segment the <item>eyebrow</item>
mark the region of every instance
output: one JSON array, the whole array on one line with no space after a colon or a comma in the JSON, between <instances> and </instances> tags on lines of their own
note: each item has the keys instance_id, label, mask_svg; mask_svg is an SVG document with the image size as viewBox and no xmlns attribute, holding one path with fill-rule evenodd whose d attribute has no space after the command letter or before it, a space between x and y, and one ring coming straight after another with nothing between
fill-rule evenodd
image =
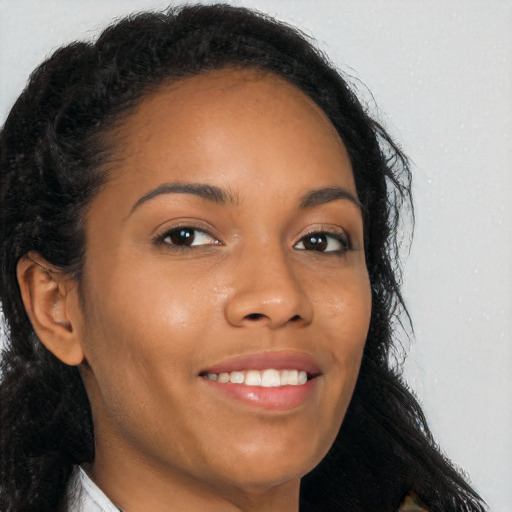
<instances>
[{"instance_id":1,"label":"eyebrow","mask_svg":"<svg viewBox=\"0 0 512 512\"><path fill-rule=\"evenodd\" d=\"M339 187L326 187L315 190L309 192L302 197L300 204L300 208L310 208L338 200L348 200L362 210L362 206L358 198L346 189Z\"/></svg>"},{"instance_id":2,"label":"eyebrow","mask_svg":"<svg viewBox=\"0 0 512 512\"><path fill-rule=\"evenodd\" d=\"M194 195L212 202L220 204L232 203L236 203L236 200L234 196L226 191L216 186L198 183L187 183L175 182L173 183L165 183L160 185L147 193L139 199L136 202L131 209L130 214L134 212L140 205L160 195L175 193L178 194L187 194Z\"/></svg>"},{"instance_id":3,"label":"eyebrow","mask_svg":"<svg viewBox=\"0 0 512 512\"><path fill-rule=\"evenodd\" d=\"M217 186L199 183L189 183L175 182L161 184L138 199L131 209L129 216L140 206L144 203L160 195L171 194L187 194L194 195L212 202L219 204L234 203L238 202L232 194L225 190ZM313 190L305 194L301 199L299 204L300 208L305 209L317 206L339 200L348 200L359 208L363 208L357 197L346 189L339 187L325 187L319 189Z\"/></svg>"}]
</instances>

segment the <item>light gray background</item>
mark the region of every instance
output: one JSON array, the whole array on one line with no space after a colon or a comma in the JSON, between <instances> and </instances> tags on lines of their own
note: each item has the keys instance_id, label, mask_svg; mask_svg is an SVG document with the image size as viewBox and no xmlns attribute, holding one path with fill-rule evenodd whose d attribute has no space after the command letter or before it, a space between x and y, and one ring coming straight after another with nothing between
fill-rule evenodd
<instances>
[{"instance_id":1,"label":"light gray background","mask_svg":"<svg viewBox=\"0 0 512 512\"><path fill-rule=\"evenodd\" d=\"M468 472L474 485L495 512L512 511L512 409L511 290L512 94L512 2L508 0L360 0L288 1L251 0L229 3L257 8L300 27L313 36L340 68L363 82L373 94L378 110L365 86L359 83L360 94L401 143L414 162L415 194L417 223L414 244L406 265L405 294L415 325L416 336L406 368L408 379L422 402L434 434L449 456ZM54 49L77 38L91 38L111 19L135 10L165 7L169 2L150 0L39 0L0 0L0 118L2 122L33 68Z\"/></svg>"}]
</instances>

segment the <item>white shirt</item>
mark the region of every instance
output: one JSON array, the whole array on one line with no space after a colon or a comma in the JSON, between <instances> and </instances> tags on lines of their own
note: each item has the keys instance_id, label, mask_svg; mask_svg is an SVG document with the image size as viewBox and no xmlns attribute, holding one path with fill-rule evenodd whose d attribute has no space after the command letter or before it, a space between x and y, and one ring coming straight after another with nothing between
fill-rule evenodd
<instances>
[{"instance_id":1,"label":"white shirt","mask_svg":"<svg viewBox=\"0 0 512 512\"><path fill-rule=\"evenodd\" d=\"M68 485L68 506L65 512L118 512L121 510L115 506L101 490L90 478L81 467L76 467Z\"/></svg>"}]
</instances>

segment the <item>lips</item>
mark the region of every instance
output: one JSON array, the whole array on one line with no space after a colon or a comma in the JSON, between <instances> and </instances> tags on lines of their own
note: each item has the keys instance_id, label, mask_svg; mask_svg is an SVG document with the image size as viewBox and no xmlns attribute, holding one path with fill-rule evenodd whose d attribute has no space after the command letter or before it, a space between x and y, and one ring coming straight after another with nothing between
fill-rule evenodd
<instances>
[{"instance_id":1,"label":"lips","mask_svg":"<svg viewBox=\"0 0 512 512\"><path fill-rule=\"evenodd\" d=\"M320 369L314 360L308 355L295 352L271 352L236 357L204 369L199 375L211 391L256 407L271 410L288 410L303 404L316 388L316 377L321 375Z\"/></svg>"}]
</instances>

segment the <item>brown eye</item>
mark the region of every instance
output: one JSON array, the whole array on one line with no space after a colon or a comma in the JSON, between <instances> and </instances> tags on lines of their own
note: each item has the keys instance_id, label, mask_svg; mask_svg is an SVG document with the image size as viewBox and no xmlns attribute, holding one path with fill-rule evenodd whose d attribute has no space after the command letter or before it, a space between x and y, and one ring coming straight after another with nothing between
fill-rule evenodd
<instances>
[{"instance_id":1,"label":"brown eye","mask_svg":"<svg viewBox=\"0 0 512 512\"><path fill-rule=\"evenodd\" d=\"M190 228L180 228L170 231L167 236L173 245L185 246L189 246L193 244L195 237L195 230Z\"/></svg>"},{"instance_id":2,"label":"brown eye","mask_svg":"<svg viewBox=\"0 0 512 512\"><path fill-rule=\"evenodd\" d=\"M323 252L327 247L328 243L327 238L324 234L315 234L309 235L303 239L304 250L310 250Z\"/></svg>"},{"instance_id":3,"label":"brown eye","mask_svg":"<svg viewBox=\"0 0 512 512\"><path fill-rule=\"evenodd\" d=\"M217 239L205 231L191 227L177 227L179 228L174 228L168 231L159 237L159 242L173 247L180 247L184 248L207 245L215 245L220 243Z\"/></svg>"},{"instance_id":4,"label":"brown eye","mask_svg":"<svg viewBox=\"0 0 512 512\"><path fill-rule=\"evenodd\" d=\"M327 252L342 253L349 249L349 243L346 235L340 233L314 232L316 233L311 233L301 239L294 247L295 249L327 253Z\"/></svg>"}]
</instances>

